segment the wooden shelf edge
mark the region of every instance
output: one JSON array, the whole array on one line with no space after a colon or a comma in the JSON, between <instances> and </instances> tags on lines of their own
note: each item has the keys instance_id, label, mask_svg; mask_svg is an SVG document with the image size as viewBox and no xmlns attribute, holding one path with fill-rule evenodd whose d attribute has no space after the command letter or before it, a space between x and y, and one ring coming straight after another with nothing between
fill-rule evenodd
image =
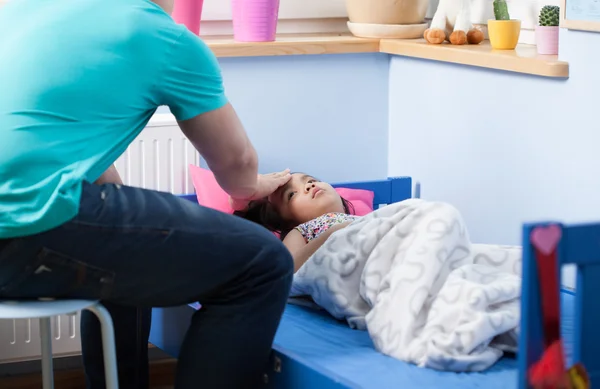
<instances>
[{"instance_id":1,"label":"wooden shelf edge","mask_svg":"<svg viewBox=\"0 0 600 389\"><path fill-rule=\"evenodd\" d=\"M268 56L309 55L355 53L383 53L486 68L553 78L569 78L569 66L567 62L558 60L557 56L542 56L537 54L535 46L527 45L519 45L515 51L497 51L492 49L488 41L484 41L479 45L454 46L449 44L435 45L428 44L422 39L409 40L393 39L371 39L359 38L346 34L286 34L278 36L275 42L236 42L230 37L211 37L203 39L218 58Z\"/></svg>"},{"instance_id":2,"label":"wooden shelf edge","mask_svg":"<svg viewBox=\"0 0 600 389\"><path fill-rule=\"evenodd\" d=\"M558 60L557 56L545 55L538 55L534 45L520 45L514 50L493 50L487 40L478 45L453 46L449 44L437 45L431 45L422 40L404 40L382 39L380 43L380 51L387 54L405 56L479 67L553 78L569 78L569 66L568 62Z\"/></svg>"},{"instance_id":3,"label":"wooden shelf edge","mask_svg":"<svg viewBox=\"0 0 600 389\"><path fill-rule=\"evenodd\" d=\"M300 35L278 35L276 41L272 42L236 42L230 37L213 37L204 39L208 46L210 47L217 57L243 57L266 56L299 55L335 54L350 53L379 53L379 39L369 39L357 38L351 35L333 34L302 34Z\"/></svg>"}]
</instances>

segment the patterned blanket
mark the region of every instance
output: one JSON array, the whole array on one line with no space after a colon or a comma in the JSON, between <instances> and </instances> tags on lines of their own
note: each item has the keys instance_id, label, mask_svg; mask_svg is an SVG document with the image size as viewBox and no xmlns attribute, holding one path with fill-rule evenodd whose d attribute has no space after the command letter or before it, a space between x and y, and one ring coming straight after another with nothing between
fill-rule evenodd
<instances>
[{"instance_id":1,"label":"patterned blanket","mask_svg":"<svg viewBox=\"0 0 600 389\"><path fill-rule=\"evenodd\" d=\"M383 207L331 235L327 242L295 273L291 296L311 296L317 304L337 318L346 320L351 327L368 330L376 349L385 354L424 367L453 371L481 371L495 363L502 355L504 350L516 350L521 286L521 247L472 244L461 216L457 210L448 204L417 199L410 199Z\"/></svg>"}]
</instances>

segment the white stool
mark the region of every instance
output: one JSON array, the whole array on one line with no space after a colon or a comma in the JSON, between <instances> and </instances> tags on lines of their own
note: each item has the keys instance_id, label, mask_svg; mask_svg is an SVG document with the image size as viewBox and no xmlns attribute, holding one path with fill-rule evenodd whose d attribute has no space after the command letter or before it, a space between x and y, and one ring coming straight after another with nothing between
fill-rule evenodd
<instances>
[{"instance_id":1,"label":"white stool","mask_svg":"<svg viewBox=\"0 0 600 389\"><path fill-rule=\"evenodd\" d=\"M73 315L82 310L88 310L94 313L99 319L101 326L105 374L106 378L106 389L118 389L118 379L116 363L116 356L113 324L110 315L106 309L96 301L80 300L63 300L33 301L20 300L14 301L2 300L0 304L0 319L27 319L38 318L40 326L42 361L43 389L54 389L52 343L50 318L61 315Z\"/></svg>"}]
</instances>

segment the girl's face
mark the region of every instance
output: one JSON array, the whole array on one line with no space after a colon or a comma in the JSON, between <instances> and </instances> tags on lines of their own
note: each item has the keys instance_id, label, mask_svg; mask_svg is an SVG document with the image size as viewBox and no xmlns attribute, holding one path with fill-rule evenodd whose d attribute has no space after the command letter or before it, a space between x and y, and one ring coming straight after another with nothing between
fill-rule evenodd
<instances>
[{"instance_id":1,"label":"girl's face","mask_svg":"<svg viewBox=\"0 0 600 389\"><path fill-rule=\"evenodd\" d=\"M344 208L342 199L332 186L324 182L319 181L313 177L302 173L294 173L288 183L280 188L269 197L269 200L274 206L283 219L295 222L299 224L307 222L329 212L337 212L344 213Z\"/></svg>"}]
</instances>

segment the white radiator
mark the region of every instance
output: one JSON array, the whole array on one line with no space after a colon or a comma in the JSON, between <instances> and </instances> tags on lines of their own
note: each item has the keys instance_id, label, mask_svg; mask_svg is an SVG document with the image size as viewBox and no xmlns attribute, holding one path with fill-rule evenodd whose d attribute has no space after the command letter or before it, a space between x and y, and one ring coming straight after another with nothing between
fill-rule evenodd
<instances>
[{"instance_id":1,"label":"white radiator","mask_svg":"<svg viewBox=\"0 0 600 389\"><path fill-rule=\"evenodd\" d=\"M188 173L189 164L200 164L199 155L183 135L170 114L156 114L145 129L118 160L116 166L125 184L140 187L160 190L178 194L185 193L193 193L193 185ZM22 360L38 359L41 355L38 324L38 320L0 320L0 364ZM80 352L79 315L72 317L64 316L56 317L53 321L53 350L55 354L75 354Z\"/></svg>"},{"instance_id":2,"label":"white radiator","mask_svg":"<svg viewBox=\"0 0 600 389\"><path fill-rule=\"evenodd\" d=\"M125 184L137 187L153 189L179 194L193 192L193 185L189 175L189 164L200 164L199 155L190 143L183 135L170 114L160 114L155 116L145 129L118 160L116 166Z\"/></svg>"}]
</instances>

